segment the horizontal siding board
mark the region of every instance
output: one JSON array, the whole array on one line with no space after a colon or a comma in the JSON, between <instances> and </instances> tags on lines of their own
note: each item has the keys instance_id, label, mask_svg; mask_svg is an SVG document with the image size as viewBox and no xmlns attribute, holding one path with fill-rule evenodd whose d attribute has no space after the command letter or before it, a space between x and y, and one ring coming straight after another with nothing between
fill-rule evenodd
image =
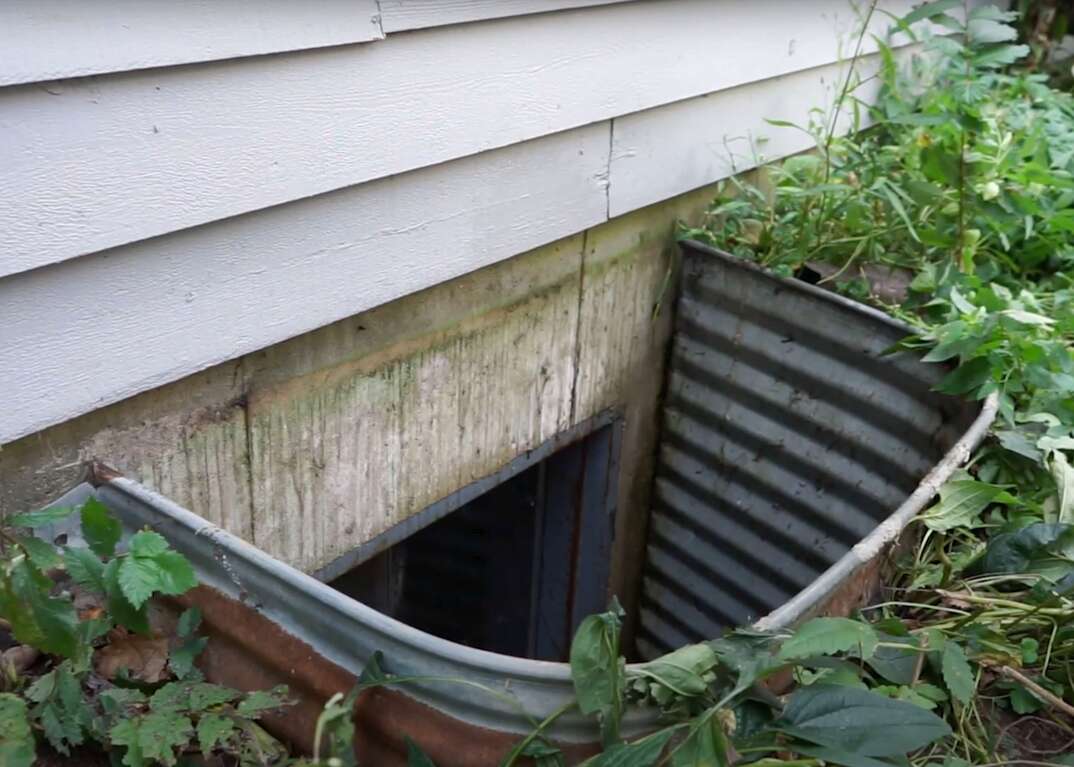
<instances>
[{"instance_id":1,"label":"horizontal siding board","mask_svg":"<svg viewBox=\"0 0 1074 767\"><path fill-rule=\"evenodd\" d=\"M0 281L0 368L7 370L0 421L0 444L213 365L264 347L595 225L605 219L609 124L603 123L101 253Z\"/></svg>"},{"instance_id":2,"label":"horizontal siding board","mask_svg":"<svg viewBox=\"0 0 1074 767\"><path fill-rule=\"evenodd\" d=\"M378 24L376 0L225 0L196 0L178 3L173 0L108 0L100 2L77 2L73 0L13 0L0 4L0 86L233 58L370 41L384 37Z\"/></svg>"},{"instance_id":3,"label":"horizontal siding board","mask_svg":"<svg viewBox=\"0 0 1074 767\"><path fill-rule=\"evenodd\" d=\"M486 24L466 24L389 37L379 43L131 73L0 90L0 276L461 157L664 104L828 63L856 21L844 1L740 3L732 0L669 0L660 3L628 2L569 13L569 25L560 14L538 14ZM909 7L909 0L888 0L888 8Z\"/></svg>"},{"instance_id":4,"label":"horizontal siding board","mask_svg":"<svg viewBox=\"0 0 1074 767\"><path fill-rule=\"evenodd\" d=\"M807 124L813 107L832 104L847 74L845 65L830 64L617 118L614 124L612 159L610 170L609 213L613 216L692 190L815 146L811 136L800 130L770 125L768 119L787 120L802 125ZM855 91L866 102L874 98L880 84L875 79ZM859 63L859 73L867 76L877 70L876 56ZM842 113L839 127L845 130L851 121L849 112Z\"/></svg>"},{"instance_id":5,"label":"horizontal siding board","mask_svg":"<svg viewBox=\"0 0 1074 767\"><path fill-rule=\"evenodd\" d=\"M631 1L627 0L380 0L383 30L388 33L523 15Z\"/></svg>"}]
</instances>

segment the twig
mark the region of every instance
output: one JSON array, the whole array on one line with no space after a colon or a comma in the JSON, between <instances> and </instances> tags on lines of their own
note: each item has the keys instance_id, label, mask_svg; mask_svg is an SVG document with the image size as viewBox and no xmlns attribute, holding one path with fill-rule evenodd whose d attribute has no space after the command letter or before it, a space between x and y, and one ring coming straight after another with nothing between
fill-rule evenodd
<instances>
[{"instance_id":1,"label":"twig","mask_svg":"<svg viewBox=\"0 0 1074 767\"><path fill-rule=\"evenodd\" d=\"M1009 680L1016 681L1042 700L1070 717L1074 718L1074 707L1015 669L1004 665L990 666L1001 675Z\"/></svg>"}]
</instances>

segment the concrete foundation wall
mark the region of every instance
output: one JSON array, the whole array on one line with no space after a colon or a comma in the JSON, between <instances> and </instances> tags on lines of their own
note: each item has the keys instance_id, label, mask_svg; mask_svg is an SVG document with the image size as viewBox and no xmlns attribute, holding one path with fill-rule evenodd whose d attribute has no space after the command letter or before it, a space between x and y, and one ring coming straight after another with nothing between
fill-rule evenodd
<instances>
[{"instance_id":1,"label":"concrete foundation wall","mask_svg":"<svg viewBox=\"0 0 1074 767\"><path fill-rule=\"evenodd\" d=\"M561 431L613 408L625 418L620 475L615 590L625 599L632 597L631 564L641 557L665 349L669 332L675 220L695 218L713 195L711 187L617 218L597 227L27 437L0 450L0 512L36 507L78 480L82 461L95 458L146 484L301 569L313 571L457 489L492 472Z\"/></svg>"}]
</instances>

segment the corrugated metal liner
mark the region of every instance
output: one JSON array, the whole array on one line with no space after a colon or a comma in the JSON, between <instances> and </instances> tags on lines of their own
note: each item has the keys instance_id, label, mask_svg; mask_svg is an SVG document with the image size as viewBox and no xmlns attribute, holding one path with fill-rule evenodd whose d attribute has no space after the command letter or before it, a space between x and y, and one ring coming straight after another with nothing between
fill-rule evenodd
<instances>
[{"instance_id":1,"label":"corrugated metal liner","mask_svg":"<svg viewBox=\"0 0 1074 767\"><path fill-rule=\"evenodd\" d=\"M882 314L811 286L775 278L709 249L687 244L673 348L641 606L639 646L645 656L719 634L722 628L751 621L760 629L782 629L819 610L844 614L861 603L878 578L878 564L902 530L985 435L997 409L994 397L979 407L936 395L930 388L944 371L906 356L883 353L908 330ZM192 560L203 585L190 601L203 607L210 630L210 650L224 648L210 678L236 685L287 683L303 702L276 728L301 742L325 699L351 683L377 650L391 673L423 678L388 696L370 699L371 723L359 736L382 748L375 763L406 765L405 734L415 738L444 767L470 767L495 762L516 739L575 698L568 665L490 653L435 637L359 603L134 482L97 467L92 487L82 486L68 500L92 493L119 515L128 530L150 526ZM596 722L569 708L544 733L569 749L569 764L599 747ZM632 710L623 726L629 735L655 727L656 712ZM243 630L260 620L262 630Z\"/></svg>"},{"instance_id":2,"label":"corrugated metal liner","mask_svg":"<svg viewBox=\"0 0 1074 767\"><path fill-rule=\"evenodd\" d=\"M911 496L920 483L979 414L979 408L931 390L947 370L906 352L888 353L911 329L882 313L797 280L784 280L701 244L686 241L666 391L643 584L638 644L642 657L650 657L772 614L766 623L785 623L804 613L838 585L838 577L856 564L854 549Z\"/></svg>"}]
</instances>

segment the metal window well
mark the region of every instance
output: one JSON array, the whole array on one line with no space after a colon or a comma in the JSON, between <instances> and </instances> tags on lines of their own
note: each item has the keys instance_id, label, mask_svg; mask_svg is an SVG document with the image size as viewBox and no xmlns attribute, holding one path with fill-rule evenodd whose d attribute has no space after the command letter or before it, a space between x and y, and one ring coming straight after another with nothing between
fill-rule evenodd
<instances>
[{"instance_id":1,"label":"metal window well","mask_svg":"<svg viewBox=\"0 0 1074 767\"><path fill-rule=\"evenodd\" d=\"M931 391L945 370L904 353L885 354L909 330L881 313L798 281L779 279L704 246L686 243L673 337L641 597L637 645L643 658L719 634L726 627L751 622L763 629L784 629L813 614L846 614L870 596L887 555L903 529L979 442L995 415L994 399L975 407ZM432 635L391 617L270 556L137 483L97 467L90 482L75 489L62 503L93 494L118 515L127 529L155 528L194 563L202 584L179 602L200 607L210 641L201 663L209 680L250 690L285 683L298 704L266 725L276 734L309 750L317 715L329 696L348 690L377 650L383 653L386 671L423 681L364 693L355 712L363 764L406 764L404 735L413 739L442 767L494 766L519 738L575 697L567 664L488 652ZM575 761L596 750L600 735L593 721L568 711L545 731ZM623 725L628 734L654 726L656 714L634 710Z\"/></svg>"}]
</instances>

